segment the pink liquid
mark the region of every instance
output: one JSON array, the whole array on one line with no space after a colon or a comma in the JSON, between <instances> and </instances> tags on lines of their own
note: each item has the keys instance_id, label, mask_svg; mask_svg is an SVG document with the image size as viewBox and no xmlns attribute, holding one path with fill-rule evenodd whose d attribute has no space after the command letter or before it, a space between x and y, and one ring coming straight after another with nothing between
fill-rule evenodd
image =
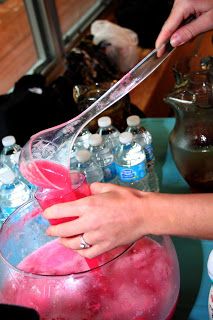
<instances>
[{"instance_id":1,"label":"pink liquid","mask_svg":"<svg viewBox=\"0 0 213 320\"><path fill-rule=\"evenodd\" d=\"M90 190L85 178L80 174L76 172L71 174L69 170L63 166L57 163L44 160L37 160L32 162L26 166L22 165L21 170L22 174L33 184L38 186L39 188L35 195L35 196L43 210L55 204L60 203L76 200L90 195ZM62 218L60 219L54 219L50 220L50 224L57 224L73 220L74 218Z\"/></svg>"},{"instance_id":2,"label":"pink liquid","mask_svg":"<svg viewBox=\"0 0 213 320\"><path fill-rule=\"evenodd\" d=\"M36 309L40 314L42 320L99 320L115 320L119 319L132 320L165 320L171 317L176 301L177 297L174 293L178 286L178 281L175 277L174 269L174 262L163 247L149 238L143 238L134 245L130 250L120 257L96 270L82 274L57 278L45 277L31 277L11 270L10 277L5 285L0 302L17 304L31 307ZM69 272L77 270L83 270L85 267L83 258L61 246L55 241L52 242L42 247L27 257L19 264L19 268L28 272L35 272L46 273L55 275ZM103 261L112 255L109 251L107 254L100 257Z\"/></svg>"},{"instance_id":3,"label":"pink liquid","mask_svg":"<svg viewBox=\"0 0 213 320\"><path fill-rule=\"evenodd\" d=\"M71 174L70 170L61 165L57 163L45 160L37 160L32 162L27 166L23 166L21 169L22 174L32 183L38 186L39 188L35 195L35 196L43 210L55 204L62 203L79 199L90 195L90 190L85 178L82 173L74 172ZM57 219L49 219L49 222L54 225L71 221L77 218L77 217L64 217ZM85 259L90 269L97 267L97 259Z\"/></svg>"},{"instance_id":4,"label":"pink liquid","mask_svg":"<svg viewBox=\"0 0 213 320\"><path fill-rule=\"evenodd\" d=\"M46 160L36 160L26 164L26 163L22 162L20 165L20 170L23 176L30 182L39 187L50 189L48 188L64 189L64 187L68 191L70 190L71 186L71 181L70 177L69 170L62 165L61 165L57 163Z\"/></svg>"}]
</instances>

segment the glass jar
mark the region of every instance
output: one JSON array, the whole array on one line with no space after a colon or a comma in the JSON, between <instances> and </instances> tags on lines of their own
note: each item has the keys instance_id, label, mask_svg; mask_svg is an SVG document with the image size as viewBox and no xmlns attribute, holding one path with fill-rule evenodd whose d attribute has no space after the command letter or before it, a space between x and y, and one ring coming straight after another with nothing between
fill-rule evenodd
<instances>
[{"instance_id":1,"label":"glass jar","mask_svg":"<svg viewBox=\"0 0 213 320\"><path fill-rule=\"evenodd\" d=\"M79 113L83 112L86 109L115 84L117 80L113 80L115 81L109 82L95 83L89 86L83 85L75 85L73 88L73 95L74 99L77 104L77 108ZM107 116L111 117L116 128L118 128L120 132L124 131L126 126L126 117L130 114L132 106L131 107L129 95L126 95L121 99L114 104L108 109L101 113L101 116ZM91 120L89 124L89 128L92 132L96 132L98 128L97 121L100 115Z\"/></svg>"},{"instance_id":2,"label":"glass jar","mask_svg":"<svg viewBox=\"0 0 213 320\"><path fill-rule=\"evenodd\" d=\"M47 220L43 218L41 209L35 200L34 200L24 205L14 212L4 223L0 232L0 303L13 304L29 307L38 311L42 320L51 320L55 319L66 320L90 320L114 320L118 319L133 320L160 320L171 319L174 312L178 297L180 284L179 279L179 266L175 249L169 236L162 237L146 236L129 246L120 247L95 258L96 266L92 268L83 257L59 244L57 240L47 236L45 231L49 224Z\"/></svg>"}]
</instances>

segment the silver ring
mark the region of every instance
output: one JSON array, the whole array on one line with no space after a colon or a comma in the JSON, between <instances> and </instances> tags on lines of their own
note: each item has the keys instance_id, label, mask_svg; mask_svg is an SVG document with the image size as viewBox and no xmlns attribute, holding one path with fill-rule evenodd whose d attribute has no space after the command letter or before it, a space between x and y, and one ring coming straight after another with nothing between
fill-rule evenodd
<instances>
[{"instance_id":1,"label":"silver ring","mask_svg":"<svg viewBox=\"0 0 213 320\"><path fill-rule=\"evenodd\" d=\"M91 246L91 245L87 243L83 237L83 235L80 235L80 248L83 249L90 248Z\"/></svg>"}]
</instances>

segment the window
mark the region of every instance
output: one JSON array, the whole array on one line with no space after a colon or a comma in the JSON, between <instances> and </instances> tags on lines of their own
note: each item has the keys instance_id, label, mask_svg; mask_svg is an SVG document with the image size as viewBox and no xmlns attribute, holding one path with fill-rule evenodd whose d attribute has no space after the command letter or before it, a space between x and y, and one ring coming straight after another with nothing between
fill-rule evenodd
<instances>
[{"instance_id":1,"label":"window","mask_svg":"<svg viewBox=\"0 0 213 320\"><path fill-rule=\"evenodd\" d=\"M76 36L84 30L95 18L103 9L105 7L112 1L108 0L82 0L78 1L74 0L55 0L57 12L59 18L60 28L63 35L63 39L65 44L70 43L74 38Z\"/></svg>"},{"instance_id":2,"label":"window","mask_svg":"<svg viewBox=\"0 0 213 320\"><path fill-rule=\"evenodd\" d=\"M32 67L38 60L38 56L36 48L34 42L26 10L24 5L24 1L20 0L6 0L0 2L0 28L1 32L0 39L0 94L5 93L12 87L15 81L16 81Z\"/></svg>"},{"instance_id":3,"label":"window","mask_svg":"<svg viewBox=\"0 0 213 320\"><path fill-rule=\"evenodd\" d=\"M64 36L65 43L69 42L81 31L90 24L94 18L110 3L110 0L50 0L0 0L0 90L0 94L3 94L13 87L14 83L25 74L29 73L47 71L57 65L64 53L62 33Z\"/></svg>"},{"instance_id":4,"label":"window","mask_svg":"<svg viewBox=\"0 0 213 320\"><path fill-rule=\"evenodd\" d=\"M62 33L65 34L68 32L70 28L74 26L74 24L78 22L87 12L97 1L95 0L81 0L80 2L75 0L56 0L56 5L60 23Z\"/></svg>"}]
</instances>

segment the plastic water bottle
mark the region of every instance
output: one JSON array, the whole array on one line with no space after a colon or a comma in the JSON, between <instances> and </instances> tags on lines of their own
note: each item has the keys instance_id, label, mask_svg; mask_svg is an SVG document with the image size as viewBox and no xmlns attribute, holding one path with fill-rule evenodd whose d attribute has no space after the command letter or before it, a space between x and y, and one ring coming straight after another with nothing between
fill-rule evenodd
<instances>
[{"instance_id":1,"label":"plastic water bottle","mask_svg":"<svg viewBox=\"0 0 213 320\"><path fill-rule=\"evenodd\" d=\"M208 306L209 320L213 320L213 250L212 250L209 256L207 264L207 268L209 276L211 280L211 285L209 293L208 302Z\"/></svg>"},{"instance_id":2,"label":"plastic water bottle","mask_svg":"<svg viewBox=\"0 0 213 320\"><path fill-rule=\"evenodd\" d=\"M2 222L16 209L21 205L28 201L30 199L31 195L31 191L27 185L21 180L17 177L15 175L13 171L7 166L3 164L0 169L0 203L2 218Z\"/></svg>"},{"instance_id":3,"label":"plastic water bottle","mask_svg":"<svg viewBox=\"0 0 213 320\"><path fill-rule=\"evenodd\" d=\"M147 176L147 171L146 156L144 150L140 144L134 141L133 142L133 137L132 133L128 132L124 132L120 134L119 138L121 145L116 151L115 158L116 169L118 177L119 184L121 185L130 187L145 191L149 191L149 188Z\"/></svg>"},{"instance_id":4,"label":"plastic water bottle","mask_svg":"<svg viewBox=\"0 0 213 320\"><path fill-rule=\"evenodd\" d=\"M19 168L18 164L21 151L21 146L17 144L16 145L16 140L14 136L10 135L11 136L6 136L2 139L3 149L1 153L1 160L2 162L10 167L12 171L19 175Z\"/></svg>"},{"instance_id":5,"label":"plastic water bottle","mask_svg":"<svg viewBox=\"0 0 213 320\"><path fill-rule=\"evenodd\" d=\"M107 182L116 183L117 179L116 170L114 160L114 156L111 149L110 149L109 145L105 145L105 144L102 137L98 134L92 134L89 139L90 149L89 149L96 161L101 167L103 171L104 175L104 182Z\"/></svg>"},{"instance_id":6,"label":"plastic water bottle","mask_svg":"<svg viewBox=\"0 0 213 320\"><path fill-rule=\"evenodd\" d=\"M85 127L81 132L77 138L76 139L74 146L74 150L88 149L89 147L89 138L91 134L91 133L87 127Z\"/></svg>"},{"instance_id":7,"label":"plastic water bottle","mask_svg":"<svg viewBox=\"0 0 213 320\"><path fill-rule=\"evenodd\" d=\"M11 136L6 136L2 139L3 149L1 153L1 162L6 165L14 172L16 176L20 179L33 191L35 191L36 187L25 179L22 175L19 169L19 159L22 147L16 143L16 140L14 136L10 135Z\"/></svg>"},{"instance_id":8,"label":"plastic water bottle","mask_svg":"<svg viewBox=\"0 0 213 320\"><path fill-rule=\"evenodd\" d=\"M141 121L140 117L136 115L132 115L127 118L127 125L126 131L132 133L134 137L134 141L135 141L141 145L144 149L146 156L148 175L149 185L150 191L157 192L159 192L159 182L158 177L155 171L155 161L153 148L152 141L152 137L149 131L148 131L141 125Z\"/></svg>"},{"instance_id":9,"label":"plastic water bottle","mask_svg":"<svg viewBox=\"0 0 213 320\"><path fill-rule=\"evenodd\" d=\"M89 149L89 139L91 135L91 133L87 127L85 127L81 132L78 137L77 137L72 150L70 157L70 168L71 170L75 170L77 167L77 165L76 152L83 149Z\"/></svg>"},{"instance_id":10,"label":"plastic water bottle","mask_svg":"<svg viewBox=\"0 0 213 320\"><path fill-rule=\"evenodd\" d=\"M90 151L86 149L83 149L76 152L76 158L78 162L77 165L77 170L83 173L86 177L88 183L99 182L103 182L104 180L104 176L102 168L95 162Z\"/></svg>"},{"instance_id":11,"label":"plastic water bottle","mask_svg":"<svg viewBox=\"0 0 213 320\"><path fill-rule=\"evenodd\" d=\"M110 147L113 153L115 153L116 147L118 146L119 142L119 134L120 134L119 130L112 125L112 122L110 117L106 116L98 119L98 125L99 127L97 133L103 137L104 141L105 144L109 144Z\"/></svg>"},{"instance_id":12,"label":"plastic water bottle","mask_svg":"<svg viewBox=\"0 0 213 320\"><path fill-rule=\"evenodd\" d=\"M91 134L91 133L87 127L85 127L76 139L70 154L70 170L76 170L77 166L76 152L83 149L89 149L89 138ZM69 145L71 142L70 138L69 140L68 138L63 144L61 147L60 152L57 154L56 159L59 163L66 165L66 155L65 157Z\"/></svg>"}]
</instances>

